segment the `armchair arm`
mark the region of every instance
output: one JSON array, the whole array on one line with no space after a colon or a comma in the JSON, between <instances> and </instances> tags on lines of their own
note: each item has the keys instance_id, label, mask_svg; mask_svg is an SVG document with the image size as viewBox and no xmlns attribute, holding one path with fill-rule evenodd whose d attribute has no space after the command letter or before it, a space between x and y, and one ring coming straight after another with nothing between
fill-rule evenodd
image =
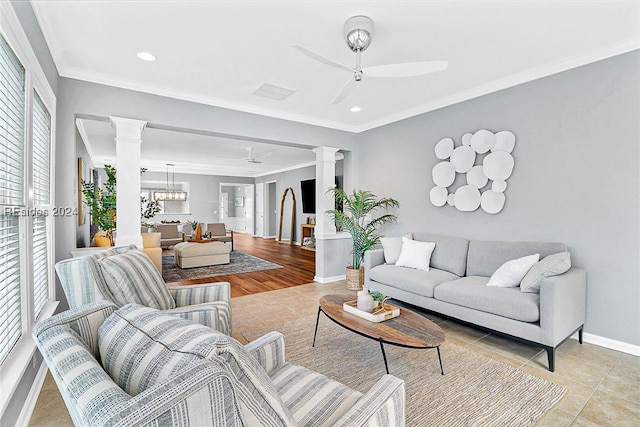
<instances>
[{"instance_id":1,"label":"armchair arm","mask_svg":"<svg viewBox=\"0 0 640 427\"><path fill-rule=\"evenodd\" d=\"M334 427L348 426L352 427L371 426L378 426L401 427L405 427L405 384L403 380L390 375L384 375L376 384L351 407L337 422Z\"/></svg>"},{"instance_id":2,"label":"armchair arm","mask_svg":"<svg viewBox=\"0 0 640 427\"><path fill-rule=\"evenodd\" d=\"M186 369L176 376L164 382L160 383L125 401L101 405L100 418L92 420L89 425L146 426L171 424L171 420L188 420L188 425L205 425L218 426L241 425L240 415L235 407L233 387L227 374L213 364L201 361ZM219 412L218 408L230 408Z\"/></svg>"},{"instance_id":3,"label":"armchair arm","mask_svg":"<svg viewBox=\"0 0 640 427\"><path fill-rule=\"evenodd\" d=\"M182 286L168 286L168 290L175 301L177 307L184 307L192 305L220 301L224 301L230 304L231 299L230 282L214 282L205 284Z\"/></svg>"},{"instance_id":4,"label":"armchair arm","mask_svg":"<svg viewBox=\"0 0 640 427\"><path fill-rule=\"evenodd\" d=\"M586 311L586 273L583 269L573 268L563 274L547 278L540 285L540 323L543 333L543 345L555 346L564 340L577 329L585 323Z\"/></svg>"},{"instance_id":5,"label":"armchair arm","mask_svg":"<svg viewBox=\"0 0 640 427\"><path fill-rule=\"evenodd\" d=\"M225 301L216 301L207 303L191 305L184 307L178 307L174 309L166 310L166 313L185 319L189 320L195 323L209 327L230 336L232 332L231 309L230 304Z\"/></svg>"},{"instance_id":6,"label":"armchair arm","mask_svg":"<svg viewBox=\"0 0 640 427\"><path fill-rule=\"evenodd\" d=\"M252 355L265 370L268 374L272 371L285 363L285 340L283 335L278 332L271 332L245 345L245 349Z\"/></svg>"}]
</instances>

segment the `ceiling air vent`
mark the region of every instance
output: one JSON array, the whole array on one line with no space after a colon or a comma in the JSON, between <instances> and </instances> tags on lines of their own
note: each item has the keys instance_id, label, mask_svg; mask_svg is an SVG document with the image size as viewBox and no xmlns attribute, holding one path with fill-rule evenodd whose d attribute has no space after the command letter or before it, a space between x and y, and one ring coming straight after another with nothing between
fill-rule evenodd
<instances>
[{"instance_id":1,"label":"ceiling air vent","mask_svg":"<svg viewBox=\"0 0 640 427\"><path fill-rule=\"evenodd\" d=\"M280 101L286 98L296 91L289 89L271 84L265 83L258 88L252 94L259 96L271 99Z\"/></svg>"}]
</instances>

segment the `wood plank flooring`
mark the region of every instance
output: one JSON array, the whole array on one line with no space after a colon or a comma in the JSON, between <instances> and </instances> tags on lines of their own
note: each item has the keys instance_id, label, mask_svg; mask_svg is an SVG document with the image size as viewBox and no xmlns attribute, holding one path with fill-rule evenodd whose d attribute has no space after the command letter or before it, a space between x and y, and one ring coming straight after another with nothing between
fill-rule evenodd
<instances>
[{"instance_id":1,"label":"wood plank flooring","mask_svg":"<svg viewBox=\"0 0 640 427\"><path fill-rule=\"evenodd\" d=\"M232 297L248 295L312 283L315 275L315 252L303 249L299 246L279 243L272 239L265 239L253 237L249 234L239 233L234 233L234 249L266 260L282 266L284 268L256 272L189 280L184 280L180 283L185 285L226 281L231 283Z\"/></svg>"}]
</instances>

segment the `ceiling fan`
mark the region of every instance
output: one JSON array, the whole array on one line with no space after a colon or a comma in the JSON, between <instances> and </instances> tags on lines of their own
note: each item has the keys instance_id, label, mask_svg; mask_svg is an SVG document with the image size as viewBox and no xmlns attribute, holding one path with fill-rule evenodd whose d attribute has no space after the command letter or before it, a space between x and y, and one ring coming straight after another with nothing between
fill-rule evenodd
<instances>
[{"instance_id":1,"label":"ceiling fan","mask_svg":"<svg viewBox=\"0 0 640 427\"><path fill-rule=\"evenodd\" d=\"M260 164L263 162L256 159L253 152L254 148L252 147L247 147L248 154L246 159L247 161L248 162L254 164Z\"/></svg>"},{"instance_id":2,"label":"ceiling fan","mask_svg":"<svg viewBox=\"0 0 640 427\"><path fill-rule=\"evenodd\" d=\"M419 76L441 71L447 68L448 61L428 61L391 64L361 68L361 53L367 49L372 41L374 28L372 20L368 17L359 15L350 18L345 22L344 35L348 46L356 55L356 65L352 68L325 57L300 45L294 44L290 46L312 58L327 65L354 73L333 100L331 104L338 104L348 96L354 88L356 83L362 80L364 76L378 78L397 78Z\"/></svg>"}]
</instances>

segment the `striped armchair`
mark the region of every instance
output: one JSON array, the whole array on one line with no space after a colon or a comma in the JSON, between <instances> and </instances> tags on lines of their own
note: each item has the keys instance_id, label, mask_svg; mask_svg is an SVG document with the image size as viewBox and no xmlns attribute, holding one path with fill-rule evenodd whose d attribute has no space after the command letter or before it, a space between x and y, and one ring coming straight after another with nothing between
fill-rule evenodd
<instances>
[{"instance_id":1,"label":"striped armchair","mask_svg":"<svg viewBox=\"0 0 640 427\"><path fill-rule=\"evenodd\" d=\"M65 259L56 263L55 268L61 283L70 308L75 308L93 302L104 300L111 301L119 307L128 303L135 303L165 311L170 314L210 327L226 334L231 334L231 299L230 284L226 282L218 282L206 284L183 286L176 285L168 287L151 260L142 252L134 246L116 248L86 257Z\"/></svg>"},{"instance_id":2,"label":"striped armchair","mask_svg":"<svg viewBox=\"0 0 640 427\"><path fill-rule=\"evenodd\" d=\"M404 426L404 381L389 375L383 376L367 393L363 394L310 370L284 362L284 336L273 332L245 346L225 335L189 321L172 317L164 312L134 304L125 305L119 309L110 302L100 301L63 312L37 324L32 334L58 386L75 424L86 426L248 426Z\"/></svg>"}]
</instances>

